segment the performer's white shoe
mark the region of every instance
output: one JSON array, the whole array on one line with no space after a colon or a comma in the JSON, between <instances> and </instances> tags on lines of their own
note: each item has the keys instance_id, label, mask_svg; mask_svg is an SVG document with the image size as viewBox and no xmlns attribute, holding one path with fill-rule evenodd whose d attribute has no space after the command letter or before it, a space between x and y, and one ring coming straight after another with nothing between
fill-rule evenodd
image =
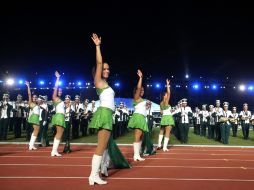
<instances>
[{"instance_id":1,"label":"performer's white shoe","mask_svg":"<svg viewBox=\"0 0 254 190\"><path fill-rule=\"evenodd\" d=\"M38 149L34 146L29 146L29 150L36 150Z\"/></svg>"},{"instance_id":2,"label":"performer's white shoe","mask_svg":"<svg viewBox=\"0 0 254 190\"><path fill-rule=\"evenodd\" d=\"M144 161L146 160L139 155L134 155L133 159L135 160L133 161Z\"/></svg>"},{"instance_id":3,"label":"performer's white shoe","mask_svg":"<svg viewBox=\"0 0 254 190\"><path fill-rule=\"evenodd\" d=\"M51 155L52 157L56 156L57 157L61 157L62 155L57 152L53 151L52 150Z\"/></svg>"},{"instance_id":4,"label":"performer's white shoe","mask_svg":"<svg viewBox=\"0 0 254 190\"><path fill-rule=\"evenodd\" d=\"M107 181L102 180L99 176L100 175L96 175L94 176L90 176L89 179L89 185L95 185L93 184L103 185L107 184Z\"/></svg>"},{"instance_id":5,"label":"performer's white shoe","mask_svg":"<svg viewBox=\"0 0 254 190\"><path fill-rule=\"evenodd\" d=\"M102 159L102 156L99 156L94 154L92 160L92 168L91 173L89 177L89 185L95 185L93 184L103 185L107 184L107 181L102 180L99 175L99 171Z\"/></svg>"}]
</instances>

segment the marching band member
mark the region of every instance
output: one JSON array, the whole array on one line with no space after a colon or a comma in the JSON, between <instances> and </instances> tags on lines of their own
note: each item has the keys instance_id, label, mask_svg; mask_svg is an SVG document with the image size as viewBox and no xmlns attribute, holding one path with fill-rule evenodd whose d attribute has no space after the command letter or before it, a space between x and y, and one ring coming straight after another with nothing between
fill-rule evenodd
<instances>
[{"instance_id":1,"label":"marching band member","mask_svg":"<svg viewBox=\"0 0 254 190\"><path fill-rule=\"evenodd\" d=\"M196 106L195 111L193 115L194 119L194 133L198 135L200 135L200 123L201 125L200 111L198 107L197 108Z\"/></svg>"},{"instance_id":2,"label":"marching band member","mask_svg":"<svg viewBox=\"0 0 254 190\"><path fill-rule=\"evenodd\" d=\"M190 119L189 118L193 116L192 111L190 107L188 106L187 105L187 99L182 99L181 104L182 104L180 108L178 110L180 117L180 122L179 126L180 138L181 143L187 143L188 141L189 123Z\"/></svg>"},{"instance_id":3,"label":"marching band member","mask_svg":"<svg viewBox=\"0 0 254 190\"><path fill-rule=\"evenodd\" d=\"M56 156L59 157L62 155L58 153L58 149L63 133L66 126L65 125L65 113L64 102L61 100L62 90L59 86L60 75L56 70L55 74L56 78L56 81L52 97L54 108L55 106L55 113L52 118L52 126L56 127L56 133L55 135L52 149L51 154L52 157Z\"/></svg>"},{"instance_id":4,"label":"marching band member","mask_svg":"<svg viewBox=\"0 0 254 190\"><path fill-rule=\"evenodd\" d=\"M1 102L0 103L1 116L0 121L0 140L7 140L8 126L11 112L13 108L13 107L9 101L9 94L3 94L3 101Z\"/></svg>"},{"instance_id":5,"label":"marching band member","mask_svg":"<svg viewBox=\"0 0 254 190\"><path fill-rule=\"evenodd\" d=\"M80 125L80 129L82 136L87 136L88 127L89 115L89 100L87 99L85 99L83 107L83 110L80 117L81 122Z\"/></svg>"},{"instance_id":6,"label":"marching band member","mask_svg":"<svg viewBox=\"0 0 254 190\"><path fill-rule=\"evenodd\" d=\"M168 151L167 147L170 137L170 133L173 126L175 126L174 117L173 119L171 107L169 103L170 98L171 94L170 89L170 82L167 78L166 83L167 90L163 95L163 99L160 104L160 108L162 112L161 125L160 133L159 134L158 145L157 149L162 149L161 144L164 136L163 151Z\"/></svg>"},{"instance_id":7,"label":"marching band member","mask_svg":"<svg viewBox=\"0 0 254 190\"><path fill-rule=\"evenodd\" d=\"M215 125L215 117L214 106L212 105L210 105L209 108L208 124L208 139L214 139Z\"/></svg>"},{"instance_id":8,"label":"marching band member","mask_svg":"<svg viewBox=\"0 0 254 190\"><path fill-rule=\"evenodd\" d=\"M208 105L204 104L206 105L202 105L202 111L200 112L201 116L201 136L205 136L204 137L206 136L206 131L208 124L208 119L207 121L209 114L207 110L206 111L206 106Z\"/></svg>"},{"instance_id":9,"label":"marching band member","mask_svg":"<svg viewBox=\"0 0 254 190\"><path fill-rule=\"evenodd\" d=\"M220 106L221 102L220 104L220 100L216 100L216 105L214 109L215 111L215 140L220 141L221 139L220 126L219 117L220 119L220 114L221 114L223 110Z\"/></svg>"},{"instance_id":10,"label":"marching band member","mask_svg":"<svg viewBox=\"0 0 254 190\"><path fill-rule=\"evenodd\" d=\"M10 112L8 127L9 127L9 131L14 131L14 135L16 139L17 138L21 137L21 126L20 124L20 129L18 128L19 126L19 124L16 119L17 115L15 107L16 106L16 102L14 101L12 101L8 100L8 102L12 107L11 111ZM19 98L20 99L21 94L20 97L18 93L17 100L17 102ZM16 131L14 130L16 129ZM22 122L21 123L22 125ZM16 128L15 127L16 125Z\"/></svg>"},{"instance_id":11,"label":"marching band member","mask_svg":"<svg viewBox=\"0 0 254 190\"><path fill-rule=\"evenodd\" d=\"M245 103L243 105L243 111L241 111L239 115L241 119L242 123L242 130L244 139L246 139L246 141L249 137L249 129L250 125L251 113L252 112L248 111L248 105L249 104Z\"/></svg>"},{"instance_id":12,"label":"marching band member","mask_svg":"<svg viewBox=\"0 0 254 190\"><path fill-rule=\"evenodd\" d=\"M134 155L133 157L134 161L144 161L145 159L140 156L141 147L142 141L141 142L143 133L148 132L149 132L148 127L146 120L147 110L147 102L144 100L142 98L144 94L144 89L142 85L143 75L141 71L139 69L137 73L137 74L139 77L138 83L134 90L134 104L135 110L132 116L129 121L128 125L128 129L129 128L134 130L134 144L133 142Z\"/></svg>"},{"instance_id":13,"label":"marching band member","mask_svg":"<svg viewBox=\"0 0 254 190\"><path fill-rule=\"evenodd\" d=\"M81 96L77 95L75 97L74 105L73 103L72 109L73 109L75 113L72 121L72 135L73 139L75 139L79 137L80 120L81 113L82 113L84 109L82 104L80 102L80 97Z\"/></svg>"},{"instance_id":14,"label":"marching band member","mask_svg":"<svg viewBox=\"0 0 254 190\"><path fill-rule=\"evenodd\" d=\"M88 114L88 122L90 122L93 115L96 111L97 110L96 103L93 99L91 102L91 107L89 107ZM92 128L89 129L89 134L91 135L95 134L96 129ZM112 130L114 130L113 128Z\"/></svg>"},{"instance_id":15,"label":"marching band member","mask_svg":"<svg viewBox=\"0 0 254 190\"><path fill-rule=\"evenodd\" d=\"M234 107L232 109L232 113L234 121L233 123L232 121L232 127L233 137L236 137L237 136L238 122L239 118L238 117L237 109L238 108Z\"/></svg>"},{"instance_id":16,"label":"marching band member","mask_svg":"<svg viewBox=\"0 0 254 190\"><path fill-rule=\"evenodd\" d=\"M65 128L63 136L64 136L63 140L65 141L65 146L63 152L64 153L70 153L72 151L70 147L70 138L71 122L71 115L75 114L74 113L74 112L71 108L71 97L70 95L66 95L65 98L65 124L66 128Z\"/></svg>"},{"instance_id":17,"label":"marching band member","mask_svg":"<svg viewBox=\"0 0 254 190\"><path fill-rule=\"evenodd\" d=\"M141 154L142 152L143 156L146 156L156 154L156 148L154 146L151 137L152 139L152 130L150 131L148 127L148 132L146 132L142 135L142 139ZM151 101L147 100L146 101L146 111L147 109L146 113L148 114L149 110L151 109L152 103ZM146 122L148 125L147 116L146 118Z\"/></svg>"},{"instance_id":18,"label":"marching band member","mask_svg":"<svg viewBox=\"0 0 254 190\"><path fill-rule=\"evenodd\" d=\"M35 95L31 96L31 94L30 85L28 81L26 81L26 85L28 90L29 105L30 109L29 116L28 120L29 124L33 126L33 134L32 132L29 144L29 150L35 150L37 149L34 145L37 137L39 133L40 127L39 119L40 109L37 102L37 96Z\"/></svg>"},{"instance_id":19,"label":"marching band member","mask_svg":"<svg viewBox=\"0 0 254 190\"><path fill-rule=\"evenodd\" d=\"M45 102L45 96L43 96L39 95L38 102L39 107L40 105L40 113L39 117L40 125L40 130L38 138L38 140L41 144L41 146L49 146L49 142L47 136L48 129L47 125L48 113L48 107L46 103Z\"/></svg>"},{"instance_id":20,"label":"marching band member","mask_svg":"<svg viewBox=\"0 0 254 190\"><path fill-rule=\"evenodd\" d=\"M13 109L13 118L11 118L15 120L13 121L14 127L14 132L15 138L19 138L21 137L22 123L23 123L22 120L23 116L24 104L22 101L22 97L19 93L17 96L17 100L14 104ZM25 127L24 125L23 128Z\"/></svg>"},{"instance_id":21,"label":"marching band member","mask_svg":"<svg viewBox=\"0 0 254 190\"><path fill-rule=\"evenodd\" d=\"M220 117L221 116L219 120L221 123L220 127L221 135L221 139L223 144L228 144L228 141L230 132L231 122L230 124L231 119L230 118L234 117L232 116L232 112L228 110L229 104L228 102L224 102L223 104L223 108L224 108L222 112L220 113Z\"/></svg>"}]
</instances>

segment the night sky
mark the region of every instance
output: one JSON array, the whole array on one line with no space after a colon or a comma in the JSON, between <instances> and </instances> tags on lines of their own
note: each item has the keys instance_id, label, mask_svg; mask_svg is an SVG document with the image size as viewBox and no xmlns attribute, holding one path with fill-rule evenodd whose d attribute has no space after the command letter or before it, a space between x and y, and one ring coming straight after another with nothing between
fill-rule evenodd
<instances>
[{"instance_id":1,"label":"night sky","mask_svg":"<svg viewBox=\"0 0 254 190\"><path fill-rule=\"evenodd\" d=\"M69 5L49 6L43 5L31 7L25 6L15 6L3 7L0 16L1 25L0 36L0 67L2 77L7 70L10 75L21 76L27 78L37 72L39 76L54 77L54 70L64 72L66 77L91 79L91 70L95 62L95 49L91 39L91 34L95 32L102 37L102 51L104 60L110 64L112 76L119 74L123 82L133 84L136 80L136 70L141 68L145 76L151 75L156 79L164 80L168 76L174 75L176 79L181 80L187 72L193 78L201 76L208 79L223 80L228 76L233 81L248 81L253 79L254 45L254 27L252 6L245 4L236 4L219 1L210 1L210 3L186 1L180 1L174 4L157 1L150 3L135 3L127 1L116 3L87 3L75 6Z\"/></svg>"}]
</instances>

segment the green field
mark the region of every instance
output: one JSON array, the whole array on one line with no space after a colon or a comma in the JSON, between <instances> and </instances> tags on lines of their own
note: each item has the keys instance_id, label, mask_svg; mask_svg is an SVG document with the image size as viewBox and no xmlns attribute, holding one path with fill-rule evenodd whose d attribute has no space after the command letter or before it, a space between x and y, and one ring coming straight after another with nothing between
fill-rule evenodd
<instances>
[{"instance_id":1,"label":"green field","mask_svg":"<svg viewBox=\"0 0 254 190\"><path fill-rule=\"evenodd\" d=\"M232 132L229 139L229 147L230 145L243 146L254 146L254 134L253 130L250 130L249 140L244 140L242 135L242 131L240 130L239 130L237 135L239 136L235 137L232 137ZM191 145L223 145L222 143L209 139L205 137L198 136L193 133L193 129L190 129L189 134L189 140L188 144ZM132 144L133 140L133 132L131 131L129 132L123 136L117 138L116 141L117 143L126 144ZM70 142L77 143L96 143L97 141L97 135L90 135L92 136L82 137L78 138L80 139L75 139ZM8 136L8 140L5 142L26 142L25 135L25 133L22 133L22 138L17 138L15 139L13 134L9 134ZM158 135L159 131L159 128L155 128L153 131L152 139L155 144L157 144ZM170 142L170 144L181 144L176 138L174 135L171 135ZM51 136L50 137L51 142L53 138L52 136Z\"/></svg>"}]
</instances>

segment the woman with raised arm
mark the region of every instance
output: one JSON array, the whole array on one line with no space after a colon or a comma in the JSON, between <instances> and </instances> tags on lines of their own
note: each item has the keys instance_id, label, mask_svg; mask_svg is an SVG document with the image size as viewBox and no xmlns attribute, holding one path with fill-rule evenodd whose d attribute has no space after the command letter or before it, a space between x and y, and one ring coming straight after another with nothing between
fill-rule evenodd
<instances>
[{"instance_id":1,"label":"woman with raised arm","mask_svg":"<svg viewBox=\"0 0 254 190\"><path fill-rule=\"evenodd\" d=\"M107 184L107 181L102 180L99 175L100 168L102 163L102 173L107 174L107 167L103 162L105 155L109 154L109 155L113 163L114 161L115 155L111 154L113 145L116 145L110 137L112 129L113 118L112 116L115 109L114 96L115 94L112 88L108 85L107 80L109 76L110 71L109 70L109 66L107 63L103 63L100 47L101 43L101 39L96 34L92 34L92 39L96 47L96 65L95 69L93 73L95 87L100 100L100 105L97 110L94 114L88 128L93 128L98 130L98 141L96 149L92 159L92 166L91 173L89 177L89 185L93 185L96 183L100 185ZM117 152L118 156L120 155L121 160L128 165L127 161L124 158L121 154L120 150L118 148ZM108 153L106 152L108 147ZM108 140L111 139L111 141Z\"/></svg>"},{"instance_id":2,"label":"woman with raised arm","mask_svg":"<svg viewBox=\"0 0 254 190\"><path fill-rule=\"evenodd\" d=\"M62 90L59 86L60 75L56 70L55 74L56 78L56 81L52 97L53 103L53 104L55 107L56 114L52 116L52 126L56 127L56 134L54 138L53 149L52 147L51 155L52 157L56 156L59 157L62 155L58 153L58 149L63 133L66 126L65 125L65 106L64 101L61 100Z\"/></svg>"},{"instance_id":3,"label":"woman with raised arm","mask_svg":"<svg viewBox=\"0 0 254 190\"><path fill-rule=\"evenodd\" d=\"M27 87L28 92L28 96L29 102L28 102L30 110L29 115L28 122L33 128L33 134L32 132L29 144L29 150L35 150L37 149L34 145L39 132L40 126L39 118L40 112L40 108L38 104L37 103L37 96L35 95L32 96L31 94L30 85L28 81L25 82L25 83Z\"/></svg>"},{"instance_id":4,"label":"woman with raised arm","mask_svg":"<svg viewBox=\"0 0 254 190\"><path fill-rule=\"evenodd\" d=\"M146 120L147 112L147 102L144 100L142 98L144 94L144 89L142 85L142 81L143 77L142 73L139 69L137 73L137 74L139 77L137 87L134 88L134 103L135 110L128 124L128 128L134 129L134 141L133 145L134 153L134 158L133 156L134 161L143 161L146 159L142 158L141 159L140 153L142 141L142 136L144 132L149 132L148 127Z\"/></svg>"},{"instance_id":5,"label":"woman with raised arm","mask_svg":"<svg viewBox=\"0 0 254 190\"><path fill-rule=\"evenodd\" d=\"M169 141L170 135L171 130L174 125L175 127L174 117L173 119L171 107L169 103L171 93L170 92L170 82L167 78L166 83L166 85L167 91L163 93L162 100L160 104L160 108L162 113L161 122L160 135L159 133L158 145L157 149L161 149L162 148L161 146L163 137L164 137L163 150L164 151L168 151L167 146Z\"/></svg>"}]
</instances>

